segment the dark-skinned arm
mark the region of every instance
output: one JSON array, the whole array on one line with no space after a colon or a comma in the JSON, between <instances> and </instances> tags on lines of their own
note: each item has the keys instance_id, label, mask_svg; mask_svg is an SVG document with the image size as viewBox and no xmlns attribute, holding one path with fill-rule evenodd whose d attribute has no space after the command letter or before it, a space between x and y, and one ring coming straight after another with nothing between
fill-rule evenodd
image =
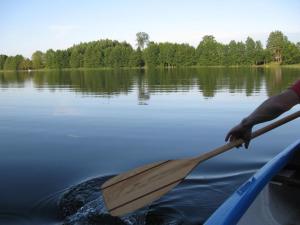
<instances>
[{"instance_id":1,"label":"dark-skinned arm","mask_svg":"<svg viewBox=\"0 0 300 225\"><path fill-rule=\"evenodd\" d=\"M252 129L257 124L272 120L276 118L282 114L287 111L300 102L299 97L296 92L291 89L289 89L276 96L271 97L265 101L248 116L242 120L239 124L232 128L228 133L224 141L233 141L240 138L245 141L245 147L248 148L251 139L251 135Z\"/></svg>"}]
</instances>

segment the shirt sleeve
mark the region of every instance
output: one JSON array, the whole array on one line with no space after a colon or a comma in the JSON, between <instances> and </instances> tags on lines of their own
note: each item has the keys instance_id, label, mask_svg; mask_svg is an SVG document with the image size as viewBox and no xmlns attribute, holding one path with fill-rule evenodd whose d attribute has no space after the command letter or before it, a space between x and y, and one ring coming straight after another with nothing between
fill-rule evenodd
<instances>
[{"instance_id":1,"label":"shirt sleeve","mask_svg":"<svg viewBox=\"0 0 300 225\"><path fill-rule=\"evenodd\" d=\"M291 87L291 88L300 98L300 80L299 80L295 82Z\"/></svg>"}]
</instances>

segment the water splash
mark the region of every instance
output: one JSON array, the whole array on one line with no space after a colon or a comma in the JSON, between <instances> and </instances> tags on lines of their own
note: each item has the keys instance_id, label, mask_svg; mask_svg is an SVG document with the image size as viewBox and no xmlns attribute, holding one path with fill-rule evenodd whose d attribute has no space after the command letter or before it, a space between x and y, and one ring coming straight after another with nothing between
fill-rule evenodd
<instances>
[{"instance_id":1,"label":"water splash","mask_svg":"<svg viewBox=\"0 0 300 225\"><path fill-rule=\"evenodd\" d=\"M81 183L67 190L63 195L60 201L59 206L64 219L63 225L154 225L198 225L203 223L206 219L226 198L234 190L234 186L229 187L228 183L232 184L233 180L238 181L248 173L235 173L219 177L207 177L191 176L166 195L164 196L147 207L138 210L131 214L119 218L111 216L106 209L100 187L110 176L95 178Z\"/></svg>"},{"instance_id":2,"label":"water splash","mask_svg":"<svg viewBox=\"0 0 300 225\"><path fill-rule=\"evenodd\" d=\"M101 177L89 180L73 187L66 191L62 197L59 204L64 220L64 225L91 225L95 224L108 225L144 225L149 224L178 225L183 224L181 219L178 218L178 213L173 214L177 214L177 216L171 216L159 214L156 209L152 206L145 207L132 213L122 217L114 217L109 214L105 206L103 198L100 189L102 183L110 177Z\"/></svg>"}]
</instances>

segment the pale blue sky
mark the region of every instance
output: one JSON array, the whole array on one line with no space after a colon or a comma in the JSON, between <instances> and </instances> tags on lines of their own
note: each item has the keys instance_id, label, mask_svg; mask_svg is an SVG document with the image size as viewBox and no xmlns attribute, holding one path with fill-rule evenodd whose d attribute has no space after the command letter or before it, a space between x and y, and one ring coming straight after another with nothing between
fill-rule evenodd
<instances>
[{"instance_id":1,"label":"pale blue sky","mask_svg":"<svg viewBox=\"0 0 300 225\"><path fill-rule=\"evenodd\" d=\"M146 1L138 0L48 0L0 0L0 54L14 55L20 53L28 57L36 50L44 51L50 48L57 49L63 49L71 46L76 43L106 38L130 42L133 46L135 42L135 34L140 31L148 32L150 39L157 42L167 41L188 43L196 46L204 35L210 34L215 36L218 41L226 43L232 39L240 41L250 36L265 43L269 33L275 30L282 30L292 42L300 42L300 0L254 0L250 1L236 0L205 0L150 0Z\"/></svg>"}]
</instances>

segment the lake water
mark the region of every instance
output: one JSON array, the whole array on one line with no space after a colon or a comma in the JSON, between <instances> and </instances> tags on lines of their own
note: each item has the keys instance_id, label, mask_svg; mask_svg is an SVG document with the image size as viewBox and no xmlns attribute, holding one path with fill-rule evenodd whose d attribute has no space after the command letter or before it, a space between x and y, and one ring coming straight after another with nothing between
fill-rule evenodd
<instances>
[{"instance_id":1,"label":"lake water","mask_svg":"<svg viewBox=\"0 0 300 225\"><path fill-rule=\"evenodd\" d=\"M99 191L93 189L110 176L155 161L195 156L224 144L224 137L228 130L248 114L267 97L278 93L287 88L300 77L300 69L226 68L199 68L197 69L155 70L59 71L20 73L0 73L0 224L45 224L90 224L120 224L101 217ZM181 185L146 209L141 210L124 219L123 224L200 224L243 182L265 163L288 145L299 138L298 128L300 124L300 120L294 121L260 137L252 142L249 150L236 149L209 160L198 166ZM80 200L84 195L76 196L79 189L89 192L89 199ZM67 207L74 207L68 218L62 218ZM77 212L76 204L86 205ZM65 194L72 192L67 199ZM297 111L298 106L291 111Z\"/></svg>"}]
</instances>

